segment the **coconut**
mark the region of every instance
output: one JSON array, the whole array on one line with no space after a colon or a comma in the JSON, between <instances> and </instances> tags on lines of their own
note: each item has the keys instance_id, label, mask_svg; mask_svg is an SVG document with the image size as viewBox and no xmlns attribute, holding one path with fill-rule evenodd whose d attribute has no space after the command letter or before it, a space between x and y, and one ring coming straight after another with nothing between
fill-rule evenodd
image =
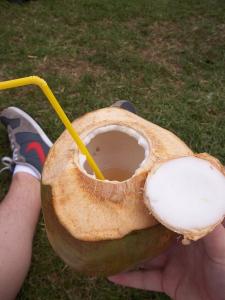
<instances>
[{"instance_id":1,"label":"coconut","mask_svg":"<svg viewBox=\"0 0 225 300\"><path fill-rule=\"evenodd\" d=\"M225 214L225 183L224 168L218 160L207 154L200 154L200 155L181 157L156 164L149 173L145 185L144 194L145 202L149 209L158 221L163 224L168 228L182 235L184 244L188 244L188 240L198 240L213 230L217 225L223 221Z\"/></svg>"},{"instance_id":2,"label":"coconut","mask_svg":"<svg viewBox=\"0 0 225 300\"><path fill-rule=\"evenodd\" d=\"M151 215L151 210L154 210L154 216L161 220L161 214L153 208L150 201L146 207L143 195L143 190L148 173L163 161L168 161L184 156L193 157L193 152L174 134L134 114L122 109L110 107L102 109L89 113L74 121L73 125L85 143L106 178L104 181L96 179L86 161L67 131L60 136L51 149L45 164L42 176L42 204L47 233L50 243L58 255L69 265L77 271L90 275L111 275L131 268L141 261L158 255L169 246L174 236L173 232L162 225ZM169 228L173 229L172 224Z\"/></svg>"}]
</instances>

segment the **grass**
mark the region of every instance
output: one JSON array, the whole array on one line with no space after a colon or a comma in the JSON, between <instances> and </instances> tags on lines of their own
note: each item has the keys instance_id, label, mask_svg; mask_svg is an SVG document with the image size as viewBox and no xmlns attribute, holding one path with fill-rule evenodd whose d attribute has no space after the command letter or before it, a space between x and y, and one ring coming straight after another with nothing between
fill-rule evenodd
<instances>
[{"instance_id":1,"label":"grass","mask_svg":"<svg viewBox=\"0 0 225 300\"><path fill-rule=\"evenodd\" d=\"M130 99L136 106L140 114L145 118L176 133L196 152L208 152L225 163L225 73L225 19L224 15L225 3L221 0L194 1L162 0L155 1L143 0L118 1L108 0L72 0L62 1L44 0L32 1L24 5L13 5L4 0L0 0L0 80L31 75L35 74L45 78L57 96L70 119L74 119L88 111L107 106L117 99ZM118 287L111 284L104 279L82 277L72 271L54 254L47 240L42 217L35 237L32 267L17 299L77 299L110 299L149 299L162 300L168 298L162 294L152 293ZM41 124L53 141L63 132L63 127L54 114L51 108L39 90L33 87L26 87L0 93L0 107L16 105L28 112ZM3 127L0 127L0 155L10 154L6 133ZM9 186L10 176L6 174L0 178L1 189L0 196L3 197Z\"/></svg>"}]
</instances>

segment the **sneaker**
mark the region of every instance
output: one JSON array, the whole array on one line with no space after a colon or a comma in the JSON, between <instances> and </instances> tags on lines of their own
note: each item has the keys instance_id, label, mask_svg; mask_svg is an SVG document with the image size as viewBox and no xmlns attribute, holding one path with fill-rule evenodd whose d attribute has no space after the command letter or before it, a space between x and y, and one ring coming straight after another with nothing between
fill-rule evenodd
<instances>
[{"instance_id":1,"label":"sneaker","mask_svg":"<svg viewBox=\"0 0 225 300\"><path fill-rule=\"evenodd\" d=\"M136 110L133 104L127 100L120 100L111 105L113 107L118 107L129 111L135 114L136 114Z\"/></svg>"},{"instance_id":2,"label":"sneaker","mask_svg":"<svg viewBox=\"0 0 225 300\"><path fill-rule=\"evenodd\" d=\"M47 155L52 143L46 135L38 124L26 113L20 109L15 107L9 107L0 112L0 120L3 125L7 128L8 134L9 139L11 147L13 153L12 158L6 157L2 157L2 163L6 166L1 170L9 169L12 173L16 164L21 165L27 166L33 169L39 178L41 177L42 169Z\"/></svg>"}]
</instances>

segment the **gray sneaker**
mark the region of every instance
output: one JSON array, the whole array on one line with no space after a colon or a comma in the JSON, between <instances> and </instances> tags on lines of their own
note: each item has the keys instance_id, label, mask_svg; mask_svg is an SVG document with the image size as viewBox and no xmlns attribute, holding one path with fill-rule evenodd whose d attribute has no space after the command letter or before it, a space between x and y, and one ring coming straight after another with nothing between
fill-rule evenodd
<instances>
[{"instance_id":1,"label":"gray sneaker","mask_svg":"<svg viewBox=\"0 0 225 300\"><path fill-rule=\"evenodd\" d=\"M15 107L9 107L0 112L0 120L2 124L6 127L11 147L13 153L12 158L6 157L2 157L2 163L6 166L1 170L10 169L12 173L16 164L28 166L32 168L39 177L41 176L43 166L47 155L52 143L46 135L38 124L26 113L20 109Z\"/></svg>"},{"instance_id":2,"label":"gray sneaker","mask_svg":"<svg viewBox=\"0 0 225 300\"><path fill-rule=\"evenodd\" d=\"M136 114L136 110L134 106L130 101L126 100L120 100L118 101L117 101L113 104L110 106L114 107L118 107L129 111L135 114Z\"/></svg>"}]
</instances>

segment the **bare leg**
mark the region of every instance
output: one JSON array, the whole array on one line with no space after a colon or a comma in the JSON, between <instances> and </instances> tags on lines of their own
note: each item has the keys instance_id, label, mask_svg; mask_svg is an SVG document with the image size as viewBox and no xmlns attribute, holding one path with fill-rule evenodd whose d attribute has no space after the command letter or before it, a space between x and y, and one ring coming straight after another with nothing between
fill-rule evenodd
<instances>
[{"instance_id":1,"label":"bare leg","mask_svg":"<svg viewBox=\"0 0 225 300\"><path fill-rule=\"evenodd\" d=\"M11 185L8 193L0 204L0 286L0 299L9 300L14 299L19 291L26 276L30 265L32 249L32 242L40 210L41 203L40 198L40 182L34 177L25 173L18 173L13 176Z\"/></svg>"}]
</instances>

